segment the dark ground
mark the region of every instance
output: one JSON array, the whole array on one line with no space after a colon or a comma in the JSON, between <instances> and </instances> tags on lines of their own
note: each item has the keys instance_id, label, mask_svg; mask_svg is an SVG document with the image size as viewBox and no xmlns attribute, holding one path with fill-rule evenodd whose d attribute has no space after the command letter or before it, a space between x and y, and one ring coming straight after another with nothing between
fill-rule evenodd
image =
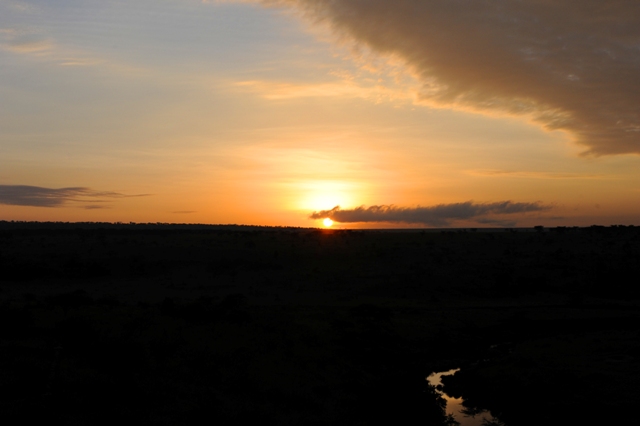
<instances>
[{"instance_id":1,"label":"dark ground","mask_svg":"<svg viewBox=\"0 0 640 426\"><path fill-rule=\"evenodd\" d=\"M557 228L538 230L372 232L368 231L328 231L282 228L20 223L0 222L0 418L17 422L57 420L69 425L122 423L184 425L205 423L297 425L446 424L441 401L423 379L432 371L462 366L462 371L444 382L447 393L465 396L471 411L479 407L488 408L509 426L585 423L587 419L605 424L632 423L640 394L640 227Z\"/></svg>"}]
</instances>

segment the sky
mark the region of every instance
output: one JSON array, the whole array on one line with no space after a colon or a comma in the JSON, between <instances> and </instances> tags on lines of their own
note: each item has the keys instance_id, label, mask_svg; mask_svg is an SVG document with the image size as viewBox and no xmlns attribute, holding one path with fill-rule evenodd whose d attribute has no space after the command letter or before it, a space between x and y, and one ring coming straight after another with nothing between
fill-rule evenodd
<instances>
[{"instance_id":1,"label":"sky","mask_svg":"<svg viewBox=\"0 0 640 426\"><path fill-rule=\"evenodd\" d=\"M0 220L200 223L322 227L324 218L331 218L336 228L586 226L640 223L640 3L634 1L566 0L267 0L227 1L175 0L0 0Z\"/></svg>"}]
</instances>

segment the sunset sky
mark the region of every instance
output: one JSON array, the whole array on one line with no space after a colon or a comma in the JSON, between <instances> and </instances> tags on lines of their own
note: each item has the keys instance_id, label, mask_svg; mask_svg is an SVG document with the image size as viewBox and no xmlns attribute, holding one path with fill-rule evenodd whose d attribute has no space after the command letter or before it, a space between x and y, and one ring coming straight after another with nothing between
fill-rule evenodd
<instances>
[{"instance_id":1,"label":"sunset sky","mask_svg":"<svg viewBox=\"0 0 640 426\"><path fill-rule=\"evenodd\" d=\"M323 218L330 217L338 228L408 227L583 226L640 223L640 2L620 0L297 0L231 1L171 0L0 0L0 220L162 222L323 227Z\"/></svg>"}]
</instances>

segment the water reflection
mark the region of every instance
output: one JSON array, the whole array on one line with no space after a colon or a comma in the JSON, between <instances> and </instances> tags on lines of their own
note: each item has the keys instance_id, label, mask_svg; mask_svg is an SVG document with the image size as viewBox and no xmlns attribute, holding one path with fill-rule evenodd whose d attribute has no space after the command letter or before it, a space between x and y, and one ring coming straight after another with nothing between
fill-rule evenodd
<instances>
[{"instance_id":1,"label":"water reflection","mask_svg":"<svg viewBox=\"0 0 640 426\"><path fill-rule=\"evenodd\" d=\"M437 391L446 401L446 414L451 416L458 422L460 426L506 426L501 422L492 416L488 411L464 407L462 398L455 398L451 397L442 391L442 376L453 375L460 369L452 369L447 371L433 373L426 378L429 384L436 387Z\"/></svg>"}]
</instances>

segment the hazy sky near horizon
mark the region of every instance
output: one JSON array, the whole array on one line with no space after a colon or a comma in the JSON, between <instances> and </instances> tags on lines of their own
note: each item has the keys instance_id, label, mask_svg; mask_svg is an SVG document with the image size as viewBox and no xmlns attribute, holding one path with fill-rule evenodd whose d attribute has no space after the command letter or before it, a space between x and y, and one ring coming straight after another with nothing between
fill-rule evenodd
<instances>
[{"instance_id":1,"label":"hazy sky near horizon","mask_svg":"<svg viewBox=\"0 0 640 426\"><path fill-rule=\"evenodd\" d=\"M285 0L241 1L157 0L118 1L102 0L0 0L0 220L107 221L218 223L320 227L326 215L340 227L441 226L544 226L640 223L640 3L627 1L473 0Z\"/></svg>"}]
</instances>

